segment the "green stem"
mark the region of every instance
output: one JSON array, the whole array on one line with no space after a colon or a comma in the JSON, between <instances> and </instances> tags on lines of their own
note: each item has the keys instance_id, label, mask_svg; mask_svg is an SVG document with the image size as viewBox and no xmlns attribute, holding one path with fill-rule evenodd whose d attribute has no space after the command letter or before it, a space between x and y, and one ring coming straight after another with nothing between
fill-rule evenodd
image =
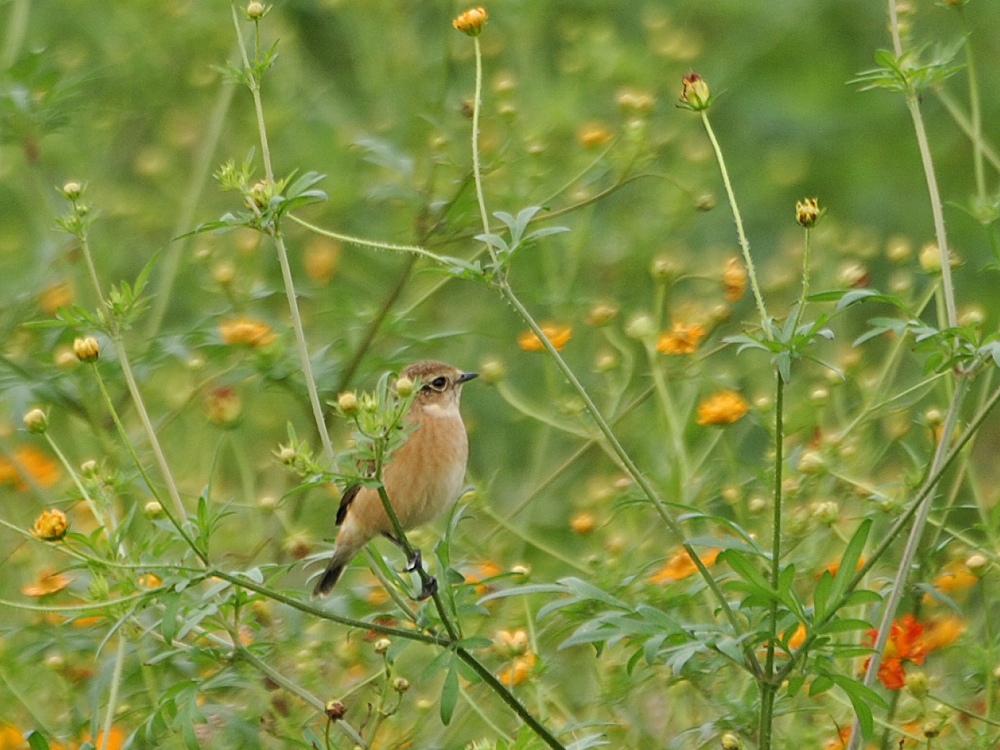
<instances>
[{"instance_id":1,"label":"green stem","mask_svg":"<svg viewBox=\"0 0 1000 750\"><path fill-rule=\"evenodd\" d=\"M490 237L489 221L486 209L484 195L482 188L481 173L478 142L482 84L482 57L479 37L473 37L476 68L475 93L474 99L471 143L473 168L477 199L485 236L485 243L494 265L498 269L498 259Z\"/></svg>"},{"instance_id":2,"label":"green stem","mask_svg":"<svg viewBox=\"0 0 1000 750\"><path fill-rule=\"evenodd\" d=\"M783 402L784 384L780 374L776 374L774 483L771 562L771 584L774 589L778 590L780 574L782 500L783 450ZM761 703L759 729L759 750L771 750L774 702L777 688L774 677L775 642L778 636L777 631L778 610L777 601L773 599L770 604L769 621L769 632L764 669L764 678L760 685L761 693Z\"/></svg>"},{"instance_id":3,"label":"green stem","mask_svg":"<svg viewBox=\"0 0 1000 750\"><path fill-rule=\"evenodd\" d=\"M951 466L963 449L976 434L989 414L1000 401L1000 387L998 387L973 418L966 429L952 446L938 467L930 472L911 504L903 514L884 535L863 564L849 581L844 593L832 604L827 615L819 622L813 624L813 631L793 653L791 657L774 678L779 681L785 679L797 665L799 657L808 653L816 638L815 632L820 630L834 618L838 611L911 520L937 485L941 477Z\"/></svg>"},{"instance_id":4,"label":"green stem","mask_svg":"<svg viewBox=\"0 0 1000 750\"><path fill-rule=\"evenodd\" d=\"M119 691L123 670L126 642L124 636L119 632L118 641L118 646L111 681L111 688L103 726L102 737L99 750L106 750L117 705Z\"/></svg>"},{"instance_id":5,"label":"green stem","mask_svg":"<svg viewBox=\"0 0 1000 750\"><path fill-rule=\"evenodd\" d=\"M192 224L211 170L212 158L220 139L236 86L224 82L220 90L209 120L206 134L198 150L184 198L172 236L177 237L187 231ZM158 334L168 307L173 286L180 268L181 260L195 239L191 236L183 240L174 240L164 254L156 290L151 296L151 308L145 338L152 341Z\"/></svg>"},{"instance_id":6,"label":"green stem","mask_svg":"<svg viewBox=\"0 0 1000 750\"><path fill-rule=\"evenodd\" d=\"M805 238L803 256L803 282L800 300L795 313L795 320L792 330L793 337L797 330L801 319L808 294L809 282L809 264L811 232L810 228L805 228Z\"/></svg>"},{"instance_id":7,"label":"green stem","mask_svg":"<svg viewBox=\"0 0 1000 750\"><path fill-rule=\"evenodd\" d=\"M707 115L707 111L702 110L700 114L704 126L712 145L722 177L736 225L741 249L761 321L762 328L768 340L773 338L770 325L770 321L759 286L747 239L745 233L741 216L722 152Z\"/></svg>"},{"instance_id":8,"label":"green stem","mask_svg":"<svg viewBox=\"0 0 1000 750\"><path fill-rule=\"evenodd\" d=\"M326 230L308 222L292 214L288 214L291 220L317 234L346 243L364 247L407 253L427 258L439 264L446 265L448 261L418 245L403 245L373 240Z\"/></svg>"},{"instance_id":9,"label":"green stem","mask_svg":"<svg viewBox=\"0 0 1000 750\"><path fill-rule=\"evenodd\" d=\"M287 596L265 586L256 583L247 578L235 575L216 569L211 569L211 575L227 581L233 584L256 592L304 613L364 631L371 630L389 636L431 644L445 646L450 642L442 637L427 634L417 631L391 627L374 622L370 622L344 617Z\"/></svg>"},{"instance_id":10,"label":"green stem","mask_svg":"<svg viewBox=\"0 0 1000 750\"><path fill-rule=\"evenodd\" d=\"M542 724L535 717L499 679L477 659L462 647L456 648L456 654L480 676L483 680L522 720L527 725L553 750L566 750L565 746Z\"/></svg>"},{"instance_id":11,"label":"green stem","mask_svg":"<svg viewBox=\"0 0 1000 750\"><path fill-rule=\"evenodd\" d=\"M957 9L965 38L966 60L966 67L968 78L972 135L974 171L976 184L978 206L985 206L987 201L984 168L979 86L975 63L975 58L971 42L971 30L962 5L957 5Z\"/></svg>"},{"instance_id":12,"label":"green stem","mask_svg":"<svg viewBox=\"0 0 1000 750\"><path fill-rule=\"evenodd\" d=\"M256 73L252 69L248 57L235 2L231 6L232 17L244 66L244 72L246 79L246 83L253 97L264 166L267 182L272 185L274 180L267 137L264 122L262 104L260 94L260 82ZM259 26L255 23L257 38L259 45Z\"/></svg>"},{"instance_id":13,"label":"green stem","mask_svg":"<svg viewBox=\"0 0 1000 750\"><path fill-rule=\"evenodd\" d=\"M295 289L282 232L275 226L273 237L282 275L288 304L296 340L296 344L314 418L323 446L324 454L331 467L335 461L334 453L325 421L317 388L313 375L303 327L297 303Z\"/></svg>"},{"instance_id":14,"label":"green stem","mask_svg":"<svg viewBox=\"0 0 1000 750\"><path fill-rule=\"evenodd\" d=\"M931 154L919 105L920 101L916 91L908 90L906 96L908 108L913 122L930 199L937 243L939 248L943 290L946 312L946 322L948 327L956 327L957 319L948 248L941 201ZM900 58L903 54L895 0L888 0L891 36L896 57ZM939 325L945 324L939 320Z\"/></svg>"},{"instance_id":15,"label":"green stem","mask_svg":"<svg viewBox=\"0 0 1000 750\"><path fill-rule=\"evenodd\" d=\"M97 367L97 362L92 362L92 367L98 386L112 419L116 426L124 444L146 486L158 501L160 497L142 462L139 458L112 401ZM174 505L175 510L171 510L168 506L161 503L164 512L179 534L204 564L208 565L208 559L188 534L184 527L186 512L179 501Z\"/></svg>"},{"instance_id":16,"label":"green stem","mask_svg":"<svg viewBox=\"0 0 1000 750\"><path fill-rule=\"evenodd\" d=\"M503 299L509 303L536 335L573 389L577 392L601 433L624 468L635 481L670 530L679 540L717 600L735 634L739 637L743 635L743 628L718 584L698 556L693 546L689 544L683 531L653 487L639 470L593 402L588 393L558 352L547 339L537 323L506 282L502 282L496 287ZM751 647L744 643L743 648L748 667L757 677L762 674L759 662Z\"/></svg>"},{"instance_id":17,"label":"green stem","mask_svg":"<svg viewBox=\"0 0 1000 750\"><path fill-rule=\"evenodd\" d=\"M109 509L109 517L107 521L104 521L95 504L89 494L83 486L75 470L53 440L50 434L47 431L44 436L50 447L64 467L83 498L97 523L108 528L111 532L115 530L115 522L112 514Z\"/></svg>"},{"instance_id":18,"label":"green stem","mask_svg":"<svg viewBox=\"0 0 1000 750\"><path fill-rule=\"evenodd\" d=\"M397 539L403 548L408 560L415 560L415 551L405 534L387 495L384 486L380 485L377 490L384 509L393 527ZM459 628L452 621L451 616L445 606L440 594L439 590L435 589L432 597L439 614L452 642L457 642L461 639ZM423 585L429 584L430 578L422 563L415 568ZM381 462L379 461L377 476L381 479Z\"/></svg>"},{"instance_id":19,"label":"green stem","mask_svg":"<svg viewBox=\"0 0 1000 750\"><path fill-rule=\"evenodd\" d=\"M679 417L675 403L665 380L655 347L651 341L646 341L645 346L655 389L661 404L671 436L678 472L678 485L683 501L687 501L686 494L690 487L690 471L686 445L684 441L684 425Z\"/></svg>"}]
</instances>

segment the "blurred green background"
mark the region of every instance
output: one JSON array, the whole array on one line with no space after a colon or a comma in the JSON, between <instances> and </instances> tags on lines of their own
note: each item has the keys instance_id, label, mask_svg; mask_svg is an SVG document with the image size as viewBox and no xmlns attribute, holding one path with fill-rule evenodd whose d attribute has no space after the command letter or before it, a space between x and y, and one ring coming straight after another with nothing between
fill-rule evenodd
<instances>
[{"instance_id":1,"label":"blurred green background","mask_svg":"<svg viewBox=\"0 0 1000 750\"><path fill-rule=\"evenodd\" d=\"M652 308L655 286L648 269L655 258L666 258L684 278L671 289L663 322L709 320L722 299L718 281L724 260L739 250L712 151L697 116L675 107L683 75L694 69L708 81L715 99L710 113L729 167L772 314L782 316L798 293L802 231L794 223L794 201L815 196L828 212L813 248L814 289L842 288L859 279L910 300L926 287L915 257L934 232L911 121L901 97L847 85L889 42L884 4L864 0L616 2L608 0L499 0L488 7L482 140L488 208L513 213L532 204L558 210L587 200L625 174L643 174L598 202L567 213L556 222L571 228L519 256L511 282L536 316L574 329L563 354L607 408L638 395L649 383L639 346L619 335L624 352L585 322L592 304L609 300L622 310L614 327ZM287 501L281 524L263 511L295 483L272 459L289 421L315 445L273 248L248 231L171 239L238 207L239 197L219 191L210 174L224 161L260 151L251 96L224 80L220 67L238 61L230 5L216 0L95 4L76 0L8 0L0 5L0 313L3 439L13 446L26 408L52 404L53 430L75 464L89 458L125 463L67 404L93 402L97 390L88 376L57 361L74 332L21 326L52 315L54 300L95 307L79 253L53 223L67 208L56 188L72 178L87 183L85 201L100 213L91 240L103 285L132 279L157 251L151 310L128 335L144 388L188 497L199 494L218 455L216 495L244 509L245 523L225 529L233 561L287 560L297 539L311 546L333 533L333 497L319 491ZM277 1L261 27L265 45L278 40L278 59L262 86L265 117L275 171L323 172L328 202L299 211L304 219L335 231L469 257L479 216L468 184L472 46L449 22L464 6L426 0ZM446 278L402 255L331 243L285 222L318 382L326 400L345 389L372 387L379 373L430 356L472 370L492 359L505 367L506 385L532 408L573 424L580 413L544 356L518 348L521 324L486 288ZM545 488L516 522L578 561L603 560L618 536L642 547L644 561L660 561L674 541L649 531L649 510L616 512L607 498L622 497L614 464L595 449ZM471 441L469 476L481 493L474 502L502 516L535 490L581 442L514 409L498 391L481 382L467 386L463 405ZM962 313L975 299L991 329L998 317L988 231L964 211L974 190L970 143L934 93L926 93L923 106L954 250L962 261L954 276ZM751 485L761 470L765 430L752 419L733 427L695 496L717 505L722 485ZM725 352L697 372L669 364L687 407L715 385L737 387L751 400L770 391L768 366ZM488 558L503 567L528 560L554 579L568 568L480 515L465 530L458 546L468 560ZM978 59L987 137L1000 109L996 0L972 0L964 10ZM622 430L642 469L666 482L671 462L658 418L647 405L623 422ZM964 33L955 10L924 0L900 7L914 43L954 43ZM831 415L804 398L818 387L838 388L816 367L791 385L791 426L804 443ZM265 351L234 354L220 341L219 323L238 314L270 324L279 340ZM217 387L234 387L242 400L242 423L225 435L206 422L204 399ZM27 527L39 508L9 485L0 492L7 519ZM749 294L733 306L716 334L738 333L756 314ZM840 365L867 316L857 315L824 351ZM609 526L600 538L574 533L567 521L580 511ZM653 98L649 112L625 113L617 100L624 89ZM35 574L24 550L5 559L15 584ZM843 387L838 407L849 412L864 390L862 377ZM946 84L950 96L967 110L966 78L960 74ZM110 356L101 365L120 389L120 372ZM598 364L608 350L617 360L610 376ZM141 489L123 488L123 500L144 501ZM888 247L910 248L893 262ZM872 474L900 468L889 459Z\"/></svg>"}]
</instances>

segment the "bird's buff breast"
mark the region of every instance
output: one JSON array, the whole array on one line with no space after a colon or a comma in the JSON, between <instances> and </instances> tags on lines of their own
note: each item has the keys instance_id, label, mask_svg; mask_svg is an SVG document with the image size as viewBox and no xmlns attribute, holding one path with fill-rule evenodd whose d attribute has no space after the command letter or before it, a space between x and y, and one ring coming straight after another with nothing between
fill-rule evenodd
<instances>
[{"instance_id":1,"label":"bird's buff breast","mask_svg":"<svg viewBox=\"0 0 1000 750\"><path fill-rule=\"evenodd\" d=\"M450 502L454 501L462 488L465 474L468 451L466 432L457 408L445 409L432 407L424 410L419 427L410 433L406 442L396 452L385 468L384 480L388 496L404 529L410 529L430 521L444 510Z\"/></svg>"}]
</instances>

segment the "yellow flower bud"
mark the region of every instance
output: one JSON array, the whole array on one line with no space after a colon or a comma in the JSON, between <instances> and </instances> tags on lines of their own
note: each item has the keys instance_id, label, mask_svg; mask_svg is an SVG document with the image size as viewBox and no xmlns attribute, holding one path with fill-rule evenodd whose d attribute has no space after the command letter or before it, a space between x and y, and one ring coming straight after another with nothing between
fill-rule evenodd
<instances>
[{"instance_id":1,"label":"yellow flower bud","mask_svg":"<svg viewBox=\"0 0 1000 750\"><path fill-rule=\"evenodd\" d=\"M819 208L817 199L813 198L807 198L796 203L796 220L799 225L805 228L812 228L816 224L822 213Z\"/></svg>"},{"instance_id":2,"label":"yellow flower bud","mask_svg":"<svg viewBox=\"0 0 1000 750\"><path fill-rule=\"evenodd\" d=\"M77 181L69 181L65 183L60 191L65 198L69 200L74 201L81 197L83 190L82 184Z\"/></svg>"},{"instance_id":3,"label":"yellow flower bud","mask_svg":"<svg viewBox=\"0 0 1000 750\"><path fill-rule=\"evenodd\" d=\"M68 529L68 522L64 513L60 509L44 510L41 515L35 520L32 533L37 538L47 541L59 541L64 537Z\"/></svg>"},{"instance_id":4,"label":"yellow flower bud","mask_svg":"<svg viewBox=\"0 0 1000 750\"><path fill-rule=\"evenodd\" d=\"M480 35L485 25L487 18L487 13L483 7L477 7L465 11L455 18L452 23L454 28L472 37L476 37Z\"/></svg>"},{"instance_id":5,"label":"yellow flower bud","mask_svg":"<svg viewBox=\"0 0 1000 750\"><path fill-rule=\"evenodd\" d=\"M23 421L28 430L33 433L44 433L48 427L49 422L48 417L42 409L35 408L28 411L23 417Z\"/></svg>"},{"instance_id":6,"label":"yellow flower bud","mask_svg":"<svg viewBox=\"0 0 1000 750\"><path fill-rule=\"evenodd\" d=\"M74 353L79 360L83 362L93 362L99 357L99 345L95 338L91 337L85 338L75 338L73 345L73 349Z\"/></svg>"},{"instance_id":7,"label":"yellow flower bud","mask_svg":"<svg viewBox=\"0 0 1000 750\"><path fill-rule=\"evenodd\" d=\"M400 377L396 383L396 391L400 397L406 398L413 394L414 382L409 377Z\"/></svg>"},{"instance_id":8,"label":"yellow flower bud","mask_svg":"<svg viewBox=\"0 0 1000 750\"><path fill-rule=\"evenodd\" d=\"M352 392L346 392L340 394L337 401L338 407L343 414L349 416L357 412L358 408L358 397Z\"/></svg>"},{"instance_id":9,"label":"yellow flower bud","mask_svg":"<svg viewBox=\"0 0 1000 750\"><path fill-rule=\"evenodd\" d=\"M710 91L707 83L697 74L692 71L682 78L682 91L679 106L697 112L707 110L710 104Z\"/></svg>"}]
</instances>

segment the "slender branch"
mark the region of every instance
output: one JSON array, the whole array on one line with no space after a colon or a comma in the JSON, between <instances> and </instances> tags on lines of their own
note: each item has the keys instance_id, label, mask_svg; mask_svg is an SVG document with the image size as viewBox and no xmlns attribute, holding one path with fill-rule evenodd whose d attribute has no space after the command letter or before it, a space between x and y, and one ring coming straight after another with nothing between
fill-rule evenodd
<instances>
[{"instance_id":1,"label":"slender branch","mask_svg":"<svg viewBox=\"0 0 1000 750\"><path fill-rule=\"evenodd\" d=\"M497 288L503 299L509 303L531 329L553 359L567 380L580 397L599 430L624 468L635 481L672 533L678 538L721 607L736 636L743 635L743 628L718 584L702 562L681 528L655 490L631 459L575 374L548 340L535 320L506 283L502 282ZM762 674L759 662L751 646L745 642L742 647L747 660L747 667L758 677Z\"/></svg>"},{"instance_id":2,"label":"slender branch","mask_svg":"<svg viewBox=\"0 0 1000 750\"><path fill-rule=\"evenodd\" d=\"M335 457L325 420L322 407L313 373L303 326L297 303L296 294L287 252L281 231L276 226L272 234L281 270L287 300L296 340L296 345L314 419L323 446L324 454L330 466L334 465Z\"/></svg>"},{"instance_id":3,"label":"slender branch","mask_svg":"<svg viewBox=\"0 0 1000 750\"><path fill-rule=\"evenodd\" d=\"M120 631L118 637L118 646L111 681L111 687L102 730L102 735L99 750L107 750L112 725L117 707L118 695L122 676L124 661L126 640Z\"/></svg>"},{"instance_id":4,"label":"slender branch","mask_svg":"<svg viewBox=\"0 0 1000 750\"><path fill-rule=\"evenodd\" d=\"M460 647L456 649L456 654L477 673L502 700L553 750L566 750L565 746L535 717L499 679L466 649Z\"/></svg>"},{"instance_id":5,"label":"slender branch","mask_svg":"<svg viewBox=\"0 0 1000 750\"><path fill-rule=\"evenodd\" d=\"M231 7L233 21L243 62L247 85L253 97L266 177L268 183L274 183L273 174L260 94L260 81L257 73L251 66L246 49L246 45L243 37L235 2L232 2ZM255 19L255 33L256 45L259 49L259 24Z\"/></svg>"},{"instance_id":6,"label":"slender branch","mask_svg":"<svg viewBox=\"0 0 1000 750\"><path fill-rule=\"evenodd\" d=\"M920 504L891 588L884 607L877 634L873 646L873 650L863 682L867 688L874 683L899 602L902 597L913 559L920 542L932 503L933 494L937 486L936 482L929 489L924 500ZM965 395L969 387L970 378L965 376L960 378L954 392L931 465L930 474L937 473L944 461ZM856 718L847 750L856 750L860 743L859 723Z\"/></svg>"},{"instance_id":7,"label":"slender branch","mask_svg":"<svg viewBox=\"0 0 1000 750\"><path fill-rule=\"evenodd\" d=\"M707 111L702 110L700 114L707 134L711 142L722 177L736 225L741 249L761 321L762 328L767 338L772 339L770 322L759 286L755 269L745 233L741 216L722 152L707 115Z\"/></svg>"},{"instance_id":8,"label":"slender branch","mask_svg":"<svg viewBox=\"0 0 1000 750\"><path fill-rule=\"evenodd\" d=\"M475 91L473 114L471 142L473 167L477 199L485 236L485 244L495 267L498 265L498 259L490 235L489 221L486 209L484 195L482 188L481 173L478 143L482 85L482 57L480 41L478 36L473 38L476 68Z\"/></svg>"},{"instance_id":9,"label":"slender branch","mask_svg":"<svg viewBox=\"0 0 1000 750\"><path fill-rule=\"evenodd\" d=\"M934 489L942 476L951 466L963 449L978 431L989 414L1000 401L1000 387L998 387L975 415L963 433L953 444L938 468L930 473L905 512L900 516L849 581L844 593L830 607L829 612L819 623L813 623L813 631L793 653L788 661L776 675L775 679L779 681L785 679L793 670L802 656L808 653L817 636L815 632L820 630L834 618L839 610L911 520Z\"/></svg>"}]
</instances>

